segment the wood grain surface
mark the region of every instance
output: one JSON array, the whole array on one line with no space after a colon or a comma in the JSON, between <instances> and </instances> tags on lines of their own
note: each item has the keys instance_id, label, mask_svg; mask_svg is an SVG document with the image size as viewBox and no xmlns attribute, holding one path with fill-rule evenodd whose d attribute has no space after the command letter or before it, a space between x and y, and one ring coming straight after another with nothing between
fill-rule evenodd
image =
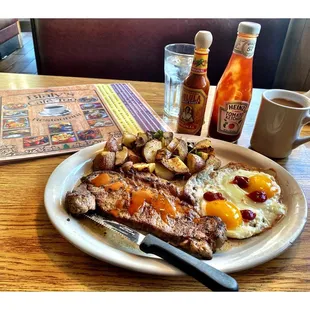
<instances>
[{"instance_id":1,"label":"wood grain surface","mask_svg":"<svg viewBox=\"0 0 310 310\"><path fill-rule=\"evenodd\" d=\"M52 225L45 211L43 198L45 186L50 175L53 171L68 155L61 155L52 157L7 164L0 167L0 291L206 291L207 289L188 276L174 277L168 277L143 274L123 269L98 260L82 252L64 239ZM249 270L232 274L239 283L240 291L310 291L310 227L307 223L303 232L294 244L280 256L269 262ZM0 78L0 89L15 89L117 82L109 80L11 74L1 73ZM299 183L305 194L309 205L310 199L310 150L308 144L295 149L290 157L278 162L290 172ZM164 85L160 83L136 82L131 82L136 89L155 110L158 114L162 115L164 98ZM248 147L260 100L263 90L257 88L253 94L253 98L244 129L238 144ZM309 126L305 126L301 135L310 135Z\"/></svg>"}]
</instances>

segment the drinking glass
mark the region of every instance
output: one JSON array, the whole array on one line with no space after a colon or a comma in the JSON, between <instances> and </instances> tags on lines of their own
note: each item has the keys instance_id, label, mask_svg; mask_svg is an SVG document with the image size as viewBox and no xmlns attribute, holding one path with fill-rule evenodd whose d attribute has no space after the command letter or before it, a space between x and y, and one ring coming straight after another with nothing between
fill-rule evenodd
<instances>
[{"instance_id":1,"label":"drinking glass","mask_svg":"<svg viewBox=\"0 0 310 310\"><path fill-rule=\"evenodd\" d=\"M164 118L172 118L177 119L179 114L180 103L180 99L182 88L183 83L186 77L189 75L194 55L195 46L194 44L178 43L166 45L164 49L165 53L164 61L165 83L165 93L164 114Z\"/></svg>"}]
</instances>

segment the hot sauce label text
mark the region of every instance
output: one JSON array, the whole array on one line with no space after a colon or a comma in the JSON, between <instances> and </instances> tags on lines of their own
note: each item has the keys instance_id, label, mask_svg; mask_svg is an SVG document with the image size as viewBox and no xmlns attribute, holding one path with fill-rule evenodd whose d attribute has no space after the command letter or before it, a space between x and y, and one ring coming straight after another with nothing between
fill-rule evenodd
<instances>
[{"instance_id":1,"label":"hot sauce label text","mask_svg":"<svg viewBox=\"0 0 310 310\"><path fill-rule=\"evenodd\" d=\"M206 74L207 70L208 60L208 54L206 53L201 52L201 54L199 51L195 50L195 53L192 66L191 69L191 73L202 75Z\"/></svg>"},{"instance_id":2,"label":"hot sauce label text","mask_svg":"<svg viewBox=\"0 0 310 310\"><path fill-rule=\"evenodd\" d=\"M199 89L195 89L183 86L183 90L181 100L181 104L178 127L184 129L181 131L190 134L194 134L198 133L201 128L203 123L204 117L205 108L207 100L207 96L203 90Z\"/></svg>"}]
</instances>

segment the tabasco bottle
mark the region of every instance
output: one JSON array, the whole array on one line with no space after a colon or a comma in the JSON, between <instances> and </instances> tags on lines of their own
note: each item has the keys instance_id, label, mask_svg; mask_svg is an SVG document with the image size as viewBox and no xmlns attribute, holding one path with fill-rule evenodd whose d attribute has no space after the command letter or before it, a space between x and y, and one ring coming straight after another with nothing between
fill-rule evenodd
<instances>
[{"instance_id":1,"label":"tabasco bottle","mask_svg":"<svg viewBox=\"0 0 310 310\"><path fill-rule=\"evenodd\" d=\"M261 28L260 24L249 22L241 22L238 27L238 32L232 55L226 68L217 86L211 119L210 120L208 135L213 138L224 140L231 142L235 142L239 139L252 96L252 69L253 57L257 38Z\"/></svg>"},{"instance_id":2,"label":"tabasco bottle","mask_svg":"<svg viewBox=\"0 0 310 310\"><path fill-rule=\"evenodd\" d=\"M204 121L204 117L210 84L207 75L208 55L210 46L213 38L211 33L208 31L199 31L195 37L195 49L193 62L189 76L185 80L182 89L179 115L178 120L177 132L180 133L196 135L200 135L202 126Z\"/></svg>"}]
</instances>

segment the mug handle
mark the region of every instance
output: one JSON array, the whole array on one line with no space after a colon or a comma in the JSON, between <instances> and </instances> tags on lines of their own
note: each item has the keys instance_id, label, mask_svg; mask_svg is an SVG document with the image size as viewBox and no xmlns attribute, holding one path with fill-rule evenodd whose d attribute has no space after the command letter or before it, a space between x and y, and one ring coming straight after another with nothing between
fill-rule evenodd
<instances>
[{"instance_id":1,"label":"mug handle","mask_svg":"<svg viewBox=\"0 0 310 310\"><path fill-rule=\"evenodd\" d=\"M292 148L293 146L293 150L294 149L302 144L303 144L310 141L310 136L303 138L297 138L294 142ZM302 121L302 126L306 125L306 124L310 123L310 112L309 115L305 117ZM310 92L310 91L308 92L309 94Z\"/></svg>"},{"instance_id":2,"label":"mug handle","mask_svg":"<svg viewBox=\"0 0 310 310\"><path fill-rule=\"evenodd\" d=\"M301 138L296 139L293 144L293 148L295 148L302 144L303 144L310 141L310 135L309 137ZM310 113L308 117L307 115L304 119L303 118L302 125L307 125L305 124L310 123ZM302 94L305 96L309 98L310 98L310 90L307 92Z\"/></svg>"},{"instance_id":3,"label":"mug handle","mask_svg":"<svg viewBox=\"0 0 310 310\"><path fill-rule=\"evenodd\" d=\"M302 94L305 96L309 98L310 98L310 90L307 92Z\"/></svg>"}]
</instances>

